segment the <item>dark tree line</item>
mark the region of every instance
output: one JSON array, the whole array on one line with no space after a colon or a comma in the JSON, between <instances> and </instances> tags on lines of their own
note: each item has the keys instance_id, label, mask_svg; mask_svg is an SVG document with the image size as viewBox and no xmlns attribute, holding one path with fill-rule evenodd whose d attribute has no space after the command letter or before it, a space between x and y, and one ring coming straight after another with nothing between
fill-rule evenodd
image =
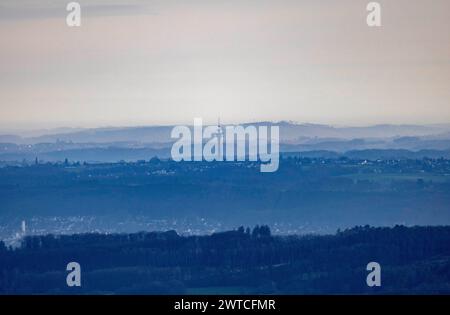
<instances>
[{"instance_id":1,"label":"dark tree line","mask_svg":"<svg viewBox=\"0 0 450 315\"><path fill-rule=\"evenodd\" d=\"M450 227L410 227L398 226L390 228L357 227L338 232L334 235L314 236L272 236L268 226L258 226L252 229L241 227L233 231L218 233L207 236L179 236L175 231L161 232L145 232L130 234L89 234L29 236L24 239L20 248L13 249L0 242L0 292L4 294L15 293L140 293L155 294L196 292L199 288L208 291L232 289L235 293L444 293L450 293ZM82 288L68 288L66 284L66 264L76 260L82 267ZM383 284L380 288L370 288L366 286L367 262L376 261L382 266Z\"/></svg>"}]
</instances>

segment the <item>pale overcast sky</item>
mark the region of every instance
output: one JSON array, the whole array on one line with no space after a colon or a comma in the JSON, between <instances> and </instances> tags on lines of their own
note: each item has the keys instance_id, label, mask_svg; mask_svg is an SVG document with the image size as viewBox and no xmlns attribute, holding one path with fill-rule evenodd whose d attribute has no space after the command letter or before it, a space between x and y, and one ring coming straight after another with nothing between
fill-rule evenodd
<instances>
[{"instance_id":1,"label":"pale overcast sky","mask_svg":"<svg viewBox=\"0 0 450 315\"><path fill-rule=\"evenodd\" d=\"M382 7L382 27L370 29L366 24L367 0L232 0L78 1L82 7L82 27L76 28L66 27L66 1L48 0L2 0L0 4L0 128L128 125L192 123L194 117L203 117L206 122L214 122L219 115L226 122L270 120L287 120L344 125L360 125L382 123L450 123L450 0L378 0Z\"/></svg>"}]
</instances>

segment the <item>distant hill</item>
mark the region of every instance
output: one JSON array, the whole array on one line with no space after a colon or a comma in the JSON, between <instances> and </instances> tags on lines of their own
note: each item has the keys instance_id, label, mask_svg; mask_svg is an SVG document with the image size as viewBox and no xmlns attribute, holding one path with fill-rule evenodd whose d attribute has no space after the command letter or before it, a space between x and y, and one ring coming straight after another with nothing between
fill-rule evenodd
<instances>
[{"instance_id":1,"label":"distant hill","mask_svg":"<svg viewBox=\"0 0 450 315\"><path fill-rule=\"evenodd\" d=\"M169 158L172 144L175 140L170 138L171 131L174 126L144 126L140 127L119 127L84 129L61 128L54 130L39 130L37 136L23 135L0 135L0 161L20 161L25 160L32 161L36 158L45 161L61 161L67 159L74 161L105 162L143 160L147 160L152 157ZM337 127L315 124L299 124L283 121L278 123L270 122L259 122L251 124L257 126L266 125L280 125L280 151L286 153L311 152L316 157L318 152L329 152L323 157L330 157L329 151L338 156L347 155L354 157L362 156L366 158L398 158L449 157L450 143L450 126L444 125L421 126L417 125L381 125L362 127Z\"/></svg>"},{"instance_id":2,"label":"distant hill","mask_svg":"<svg viewBox=\"0 0 450 315\"><path fill-rule=\"evenodd\" d=\"M413 151L401 149L367 149L365 150L352 150L341 153L324 150L309 151L289 152L283 152L281 156L288 157L294 157L294 156L310 158L320 158L335 159L343 157L354 159L380 160L393 159L421 159L426 158L437 159L441 158L450 159L450 150L427 150Z\"/></svg>"},{"instance_id":3,"label":"distant hill","mask_svg":"<svg viewBox=\"0 0 450 315\"><path fill-rule=\"evenodd\" d=\"M322 138L351 140L357 138L384 138L428 136L446 134L446 139L450 139L450 127L445 125L430 126L410 125L378 125L363 127L336 127L327 125L315 124L299 124L283 121L278 123L268 122L262 122L252 123L252 125L271 125L275 124L280 126L280 142L297 143L310 139L318 139ZM35 137L27 136L20 137L14 136L0 136L0 142L27 143L31 144L61 141L80 143L101 143L124 142L157 143L171 142L170 133L174 126L142 126L140 127L119 127L84 129L61 129L54 132L49 130L43 135L41 130L40 135Z\"/></svg>"}]
</instances>

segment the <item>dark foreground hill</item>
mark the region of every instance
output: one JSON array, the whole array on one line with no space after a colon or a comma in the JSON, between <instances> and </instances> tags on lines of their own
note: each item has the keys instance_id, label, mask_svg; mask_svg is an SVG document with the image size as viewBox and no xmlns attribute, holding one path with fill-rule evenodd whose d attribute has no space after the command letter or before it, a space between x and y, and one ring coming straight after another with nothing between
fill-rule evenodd
<instances>
[{"instance_id":1,"label":"dark foreground hill","mask_svg":"<svg viewBox=\"0 0 450 315\"><path fill-rule=\"evenodd\" d=\"M58 236L51 235L26 237L19 249L8 249L0 242L0 292L4 294L21 293L127 294L210 293L226 293L337 294L341 293L362 294L394 293L421 294L450 293L450 227L404 227L384 228L356 227L333 235L321 236L272 236L267 225L252 230L241 228L237 230L204 236L183 237L172 231L161 233L111 234L90 234ZM66 264L74 261L81 265L81 287L67 287L66 282ZM367 287L367 264L374 261L381 265L381 287Z\"/></svg>"}]
</instances>

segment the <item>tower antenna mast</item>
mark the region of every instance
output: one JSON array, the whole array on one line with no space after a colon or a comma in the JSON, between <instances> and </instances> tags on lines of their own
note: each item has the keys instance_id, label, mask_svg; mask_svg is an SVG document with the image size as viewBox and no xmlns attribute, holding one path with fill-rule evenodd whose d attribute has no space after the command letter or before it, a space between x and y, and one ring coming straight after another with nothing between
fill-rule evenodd
<instances>
[{"instance_id":1,"label":"tower antenna mast","mask_svg":"<svg viewBox=\"0 0 450 315\"><path fill-rule=\"evenodd\" d=\"M222 144L223 146L222 139L222 129L220 121L220 115L218 118L218 134L217 132L218 138L218 153L217 160L222 160Z\"/></svg>"}]
</instances>

